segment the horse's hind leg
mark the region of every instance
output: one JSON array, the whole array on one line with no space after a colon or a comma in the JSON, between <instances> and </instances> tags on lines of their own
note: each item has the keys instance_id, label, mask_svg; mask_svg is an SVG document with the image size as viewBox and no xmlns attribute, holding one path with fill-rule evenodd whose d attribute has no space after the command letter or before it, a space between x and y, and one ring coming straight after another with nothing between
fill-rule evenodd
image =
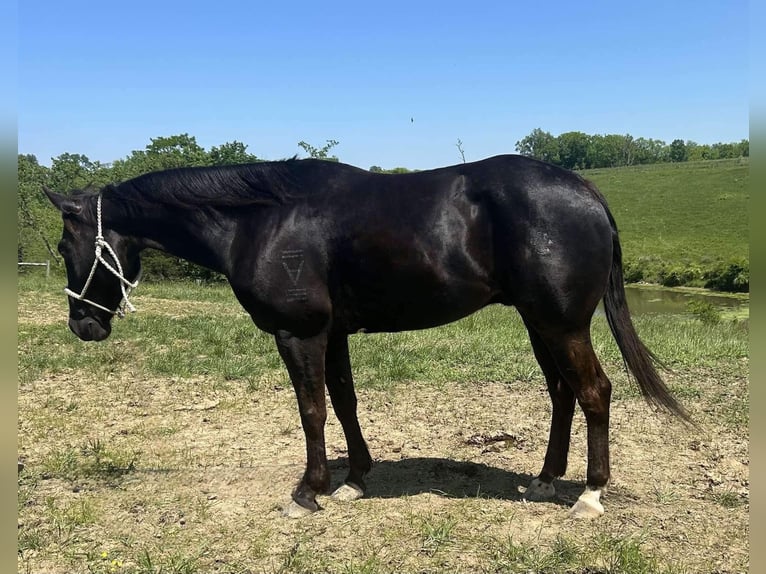
<instances>
[{"instance_id":1,"label":"horse's hind leg","mask_svg":"<svg viewBox=\"0 0 766 574\"><path fill-rule=\"evenodd\" d=\"M554 479L561 477L566 472L572 422L575 404L575 395L571 388L561 375L552 355L543 341L533 328L527 326L534 353L546 379L548 390L552 403L552 417L548 445L543 467L538 477L531 482L524 495L525 500L538 501L553 497L555 493L553 483Z\"/></svg>"},{"instance_id":2,"label":"horse's hind leg","mask_svg":"<svg viewBox=\"0 0 766 574\"><path fill-rule=\"evenodd\" d=\"M348 337L344 334L335 334L330 337L326 354L326 383L335 412L342 426L347 443L350 469L344 484L333 493L333 498L347 501L362 497L365 489L364 476L371 470L372 460L362 434L357 415L357 399L355 394L348 347Z\"/></svg>"},{"instance_id":3,"label":"horse's hind leg","mask_svg":"<svg viewBox=\"0 0 766 574\"><path fill-rule=\"evenodd\" d=\"M587 447L588 457L586 489L571 510L571 515L577 517L590 518L602 515L604 511L600 501L600 495L604 492L610 476L609 457L609 417L611 393L611 385L596 356L591 343L589 327L565 332L548 333L538 330L539 334L555 363L562 378L568 383L585 415L587 428ZM562 461L560 453L552 455L551 462Z\"/></svg>"}]
</instances>

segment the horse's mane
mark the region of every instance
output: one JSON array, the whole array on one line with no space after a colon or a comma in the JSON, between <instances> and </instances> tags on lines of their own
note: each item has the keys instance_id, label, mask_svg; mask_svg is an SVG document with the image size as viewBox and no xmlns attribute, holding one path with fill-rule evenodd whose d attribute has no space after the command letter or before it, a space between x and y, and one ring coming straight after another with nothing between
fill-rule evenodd
<instances>
[{"instance_id":1,"label":"horse's mane","mask_svg":"<svg viewBox=\"0 0 766 574\"><path fill-rule=\"evenodd\" d=\"M126 200L142 202L157 203L184 208L201 206L216 207L238 207L286 204L317 190L321 185L311 185L311 176L340 165L318 160L301 160L293 159L215 167L196 167L178 168L148 173L112 186L105 189Z\"/></svg>"}]
</instances>

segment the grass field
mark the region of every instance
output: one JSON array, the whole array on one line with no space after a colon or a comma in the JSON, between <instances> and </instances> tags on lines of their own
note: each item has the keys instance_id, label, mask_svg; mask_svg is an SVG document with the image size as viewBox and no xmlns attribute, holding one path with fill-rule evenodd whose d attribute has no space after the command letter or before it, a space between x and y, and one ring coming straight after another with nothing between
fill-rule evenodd
<instances>
[{"instance_id":1,"label":"grass field","mask_svg":"<svg viewBox=\"0 0 766 574\"><path fill-rule=\"evenodd\" d=\"M694 430L650 411L623 372L620 358L603 319L596 317L593 330L594 344L614 384L612 430L613 477L603 518L588 524L566 520L566 509L582 491L585 473L585 431L581 413L576 416L568 476L558 484L558 499L548 503L522 504L520 492L539 470L545 451L551 406L520 320L512 309L493 307L444 328L391 335L354 336L351 349L360 401L360 421L375 461L366 498L346 504L320 498L324 510L301 521L284 520L278 512L303 469L305 450L295 400L270 336L258 332L225 286L170 284L141 285L134 299L139 312L116 324L111 339L94 345L78 341L66 328L66 303L56 279L20 277L19 298L19 513L19 572L174 573L338 572L347 574L402 572L734 573L748 571L749 463L748 320L725 320L713 325L689 315L642 316L635 319L642 338L669 366L667 381L701 426ZM343 479L346 450L338 424L330 413L327 430L328 451L335 483Z\"/></svg>"},{"instance_id":2,"label":"grass field","mask_svg":"<svg viewBox=\"0 0 766 574\"><path fill-rule=\"evenodd\" d=\"M747 263L749 257L748 208L749 162L745 159L729 160L665 164L608 169L587 170L581 173L596 183L606 197L619 227L624 256L628 267L641 273L640 279L661 284L664 278L675 271L681 284L700 286L704 283L704 275L713 271L720 265L734 261Z\"/></svg>"}]
</instances>

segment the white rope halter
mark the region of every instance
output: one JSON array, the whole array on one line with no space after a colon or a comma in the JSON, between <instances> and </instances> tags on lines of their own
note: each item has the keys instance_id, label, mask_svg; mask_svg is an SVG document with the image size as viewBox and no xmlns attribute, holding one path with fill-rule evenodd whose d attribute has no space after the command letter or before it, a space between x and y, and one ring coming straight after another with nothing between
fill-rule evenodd
<instances>
[{"instance_id":1,"label":"white rope halter","mask_svg":"<svg viewBox=\"0 0 766 574\"><path fill-rule=\"evenodd\" d=\"M138 286L138 279L132 283L124 276L121 264L114 250L105 240L102 233L102 216L101 211L102 197L99 193L97 200L97 234L95 240L95 259L89 275L82 290L79 294L67 288L63 290L68 296L86 303L121 318L125 316L125 311L135 312L135 308L128 299L130 292ZM116 310L111 310L91 300L84 298L94 276L99 262L109 271L119 279L123 297ZM101 251L105 248L112 257L116 265L116 269L104 259Z\"/></svg>"}]
</instances>

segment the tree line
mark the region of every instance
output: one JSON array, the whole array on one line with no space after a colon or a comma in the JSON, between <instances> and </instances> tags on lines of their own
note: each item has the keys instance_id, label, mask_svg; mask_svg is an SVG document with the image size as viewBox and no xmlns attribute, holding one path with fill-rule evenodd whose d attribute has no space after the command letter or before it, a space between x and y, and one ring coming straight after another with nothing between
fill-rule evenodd
<instances>
[{"instance_id":1,"label":"tree line","mask_svg":"<svg viewBox=\"0 0 766 574\"><path fill-rule=\"evenodd\" d=\"M554 137L550 132L537 128L516 143L515 149L519 154L531 157L569 169L583 169L617 167L661 163L725 159L749 157L749 139L744 139L735 143L699 144L691 140L675 139L669 144L661 140L617 134L591 135L578 131L566 132Z\"/></svg>"}]
</instances>

